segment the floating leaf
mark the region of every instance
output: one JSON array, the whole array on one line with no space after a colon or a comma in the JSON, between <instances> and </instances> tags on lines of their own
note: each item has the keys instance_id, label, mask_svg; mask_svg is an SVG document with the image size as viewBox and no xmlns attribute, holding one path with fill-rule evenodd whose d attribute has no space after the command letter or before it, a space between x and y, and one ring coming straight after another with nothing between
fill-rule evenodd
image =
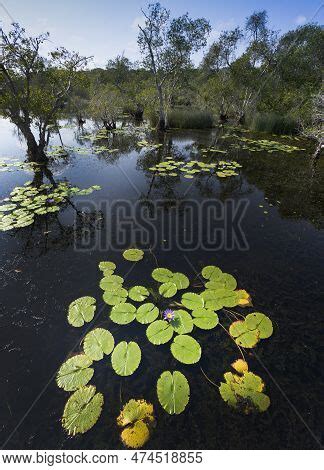
<instances>
[{"instance_id":1,"label":"floating leaf","mask_svg":"<svg viewBox=\"0 0 324 470\"><path fill-rule=\"evenodd\" d=\"M72 302L69 306L68 315L68 323L75 327L80 327L84 325L84 323L92 321L96 308L96 302L95 298L89 296L85 296L77 299Z\"/></svg>"},{"instance_id":2,"label":"floating leaf","mask_svg":"<svg viewBox=\"0 0 324 470\"><path fill-rule=\"evenodd\" d=\"M123 376L128 376L133 374L138 367L141 361L141 350L137 343L132 341L128 343L125 341L121 341L115 348L112 354L111 359L112 366L114 370L118 375Z\"/></svg>"},{"instance_id":3,"label":"floating leaf","mask_svg":"<svg viewBox=\"0 0 324 470\"><path fill-rule=\"evenodd\" d=\"M72 391L76 390L82 386L86 385L91 379L95 371L90 367L92 364L92 359L84 354L80 354L72 357L63 363L60 368L57 374L56 380L58 386L66 391Z\"/></svg>"},{"instance_id":4,"label":"floating leaf","mask_svg":"<svg viewBox=\"0 0 324 470\"><path fill-rule=\"evenodd\" d=\"M172 277L172 278L171 282L173 282L179 290L188 288L189 286L189 280L187 276L181 273L174 273Z\"/></svg>"},{"instance_id":5,"label":"floating leaf","mask_svg":"<svg viewBox=\"0 0 324 470\"><path fill-rule=\"evenodd\" d=\"M144 253L142 250L138 249L128 249L123 252L123 257L127 260L133 262L137 262L143 259Z\"/></svg>"},{"instance_id":6,"label":"floating leaf","mask_svg":"<svg viewBox=\"0 0 324 470\"><path fill-rule=\"evenodd\" d=\"M247 362L242 359L238 359L230 365L235 369L235 371L241 374L248 371L248 366Z\"/></svg>"},{"instance_id":7,"label":"floating leaf","mask_svg":"<svg viewBox=\"0 0 324 470\"><path fill-rule=\"evenodd\" d=\"M171 352L176 359L180 362L187 364L193 364L199 361L201 356L201 348L199 344L195 339L190 336L186 335L177 335L174 339L171 345Z\"/></svg>"},{"instance_id":8,"label":"floating leaf","mask_svg":"<svg viewBox=\"0 0 324 470\"><path fill-rule=\"evenodd\" d=\"M252 306L252 300L250 295L247 291L242 289L243 290L240 290L236 291L238 296L238 306L243 307L247 307Z\"/></svg>"},{"instance_id":9,"label":"floating leaf","mask_svg":"<svg viewBox=\"0 0 324 470\"><path fill-rule=\"evenodd\" d=\"M152 271L152 278L158 282L163 283L169 282L172 278L173 277L173 273L168 269L164 268L157 268Z\"/></svg>"},{"instance_id":10,"label":"floating leaf","mask_svg":"<svg viewBox=\"0 0 324 470\"><path fill-rule=\"evenodd\" d=\"M101 279L100 284L100 288L106 291L106 290L111 291L117 290L121 288L124 281L124 280L121 276L115 275L108 273L110 274Z\"/></svg>"},{"instance_id":11,"label":"floating leaf","mask_svg":"<svg viewBox=\"0 0 324 470\"><path fill-rule=\"evenodd\" d=\"M208 330L212 329L217 326L219 322L219 318L218 316L214 311L203 308L195 310L192 313L194 325L201 329Z\"/></svg>"},{"instance_id":12,"label":"floating leaf","mask_svg":"<svg viewBox=\"0 0 324 470\"><path fill-rule=\"evenodd\" d=\"M143 286L134 286L129 290L128 295L131 299L138 302L142 302L143 301L149 296L149 292L147 288Z\"/></svg>"},{"instance_id":13,"label":"floating leaf","mask_svg":"<svg viewBox=\"0 0 324 470\"><path fill-rule=\"evenodd\" d=\"M193 329L193 320L191 316L187 311L183 310L178 310L174 312L174 318L170 323L172 327L177 334L183 334L190 333Z\"/></svg>"},{"instance_id":14,"label":"floating leaf","mask_svg":"<svg viewBox=\"0 0 324 470\"><path fill-rule=\"evenodd\" d=\"M221 269L219 267L213 266L207 266L203 268L202 272L202 276L206 279L210 280L211 279L217 279L222 273Z\"/></svg>"},{"instance_id":15,"label":"floating leaf","mask_svg":"<svg viewBox=\"0 0 324 470\"><path fill-rule=\"evenodd\" d=\"M181 300L182 305L190 310L196 310L200 308L204 307L204 302L203 298L199 295L194 293L184 293Z\"/></svg>"},{"instance_id":16,"label":"floating leaf","mask_svg":"<svg viewBox=\"0 0 324 470\"><path fill-rule=\"evenodd\" d=\"M272 335L273 331L273 326L271 321L267 316L263 314L258 312L255 312L250 314L245 318L245 322L246 324L248 329L252 330L257 329L259 332L259 337L260 339L264 339L268 338Z\"/></svg>"},{"instance_id":17,"label":"floating leaf","mask_svg":"<svg viewBox=\"0 0 324 470\"><path fill-rule=\"evenodd\" d=\"M139 448L143 447L150 437L152 429L155 423L153 405L143 400L137 400L131 399L124 407L117 419L117 425L124 428L121 434L121 438L124 445L131 448Z\"/></svg>"},{"instance_id":18,"label":"floating leaf","mask_svg":"<svg viewBox=\"0 0 324 470\"><path fill-rule=\"evenodd\" d=\"M108 330L101 328L96 328L87 334L84 339L83 344L84 353L93 360L96 361L103 359L104 354L109 355L112 351L114 347L114 339L112 334Z\"/></svg>"},{"instance_id":19,"label":"floating leaf","mask_svg":"<svg viewBox=\"0 0 324 470\"><path fill-rule=\"evenodd\" d=\"M204 304L206 309L214 311L221 310L219 309L223 308L223 304L221 300L217 295L214 290L209 290L209 289L201 293L201 296L204 300Z\"/></svg>"},{"instance_id":20,"label":"floating leaf","mask_svg":"<svg viewBox=\"0 0 324 470\"><path fill-rule=\"evenodd\" d=\"M225 382L221 383L219 388L220 394L224 401L228 403L231 406L247 414L254 411L263 412L267 410L270 405L270 400L268 396L262 392L264 388L264 384L261 378L251 372L244 371L242 376L228 372L224 374Z\"/></svg>"},{"instance_id":21,"label":"floating leaf","mask_svg":"<svg viewBox=\"0 0 324 470\"><path fill-rule=\"evenodd\" d=\"M116 264L110 261L101 261L99 264L99 269L105 273L113 274L116 268Z\"/></svg>"},{"instance_id":22,"label":"floating leaf","mask_svg":"<svg viewBox=\"0 0 324 470\"><path fill-rule=\"evenodd\" d=\"M128 294L127 290L121 287L119 287L112 291L105 291L103 296L103 300L109 305L117 305L121 303L125 303L127 298Z\"/></svg>"},{"instance_id":23,"label":"floating leaf","mask_svg":"<svg viewBox=\"0 0 324 470\"><path fill-rule=\"evenodd\" d=\"M172 372L166 371L162 373L157 382L157 393L159 401L161 405L167 413L172 414L179 414L183 412L187 405L189 401L190 392L190 388L188 382L186 378L181 372L177 371Z\"/></svg>"},{"instance_id":24,"label":"floating leaf","mask_svg":"<svg viewBox=\"0 0 324 470\"><path fill-rule=\"evenodd\" d=\"M168 283L161 284L160 288L159 286L159 294L166 298L170 298L174 296L177 292L177 287L175 283L171 282L166 282Z\"/></svg>"},{"instance_id":25,"label":"floating leaf","mask_svg":"<svg viewBox=\"0 0 324 470\"><path fill-rule=\"evenodd\" d=\"M215 290L220 289L224 289L232 291L236 289L237 285L237 282L235 278L231 275L227 273L221 273L217 278L213 277L212 276L211 280L206 283L206 287L209 289Z\"/></svg>"},{"instance_id":26,"label":"floating leaf","mask_svg":"<svg viewBox=\"0 0 324 470\"><path fill-rule=\"evenodd\" d=\"M259 332L257 329L250 331L247 327L245 321L236 321L232 323L229 329L229 332L232 337L235 338L235 342L240 346L247 348L252 348L258 343L259 339Z\"/></svg>"},{"instance_id":27,"label":"floating leaf","mask_svg":"<svg viewBox=\"0 0 324 470\"><path fill-rule=\"evenodd\" d=\"M157 320L149 325L146 331L146 335L148 339L151 343L155 345L159 345L167 343L171 339L173 335L173 329L171 325L167 322L162 320Z\"/></svg>"},{"instance_id":28,"label":"floating leaf","mask_svg":"<svg viewBox=\"0 0 324 470\"><path fill-rule=\"evenodd\" d=\"M136 307L133 305L129 303L121 303L117 305L116 305L111 309L110 318L113 322L117 324L124 325L131 323L135 318L136 314Z\"/></svg>"},{"instance_id":29,"label":"floating leaf","mask_svg":"<svg viewBox=\"0 0 324 470\"><path fill-rule=\"evenodd\" d=\"M159 313L159 309L152 303L145 303L140 306L137 310L136 315L136 319L139 323L146 324L152 323L158 317Z\"/></svg>"},{"instance_id":30,"label":"floating leaf","mask_svg":"<svg viewBox=\"0 0 324 470\"><path fill-rule=\"evenodd\" d=\"M100 393L96 393L96 388L91 385L80 388L70 396L65 406L62 419L62 426L68 433L70 435L82 434L86 432L94 426L98 420L101 414L104 401L104 396Z\"/></svg>"}]
</instances>

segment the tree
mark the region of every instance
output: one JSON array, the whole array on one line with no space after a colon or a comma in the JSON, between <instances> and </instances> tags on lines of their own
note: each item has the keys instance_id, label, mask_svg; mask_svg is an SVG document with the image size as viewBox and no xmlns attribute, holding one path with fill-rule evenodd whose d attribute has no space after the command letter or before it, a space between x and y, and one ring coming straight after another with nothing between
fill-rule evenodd
<instances>
[{"instance_id":1,"label":"tree","mask_svg":"<svg viewBox=\"0 0 324 470\"><path fill-rule=\"evenodd\" d=\"M98 86L94 87L91 92L90 96L89 109L89 113L92 119L98 122L101 122L106 130L112 130L116 128L116 123L118 118L122 112L122 108L123 104L121 96L119 92L113 89L111 85L105 85L100 87Z\"/></svg>"},{"instance_id":2,"label":"tree","mask_svg":"<svg viewBox=\"0 0 324 470\"><path fill-rule=\"evenodd\" d=\"M0 35L1 43L0 66L1 73L0 82L0 109L3 115L11 120L18 128L26 140L29 156L37 161L46 160L44 150L46 143L46 136L49 126L56 122L65 106L75 80L77 71L86 65L88 59L75 52L69 52L64 48L60 48L50 53L47 59L40 54L40 47L49 37L48 33L35 37L27 37L24 30L15 22L8 34L0 27ZM33 129L38 129L38 139L34 134Z\"/></svg>"},{"instance_id":3,"label":"tree","mask_svg":"<svg viewBox=\"0 0 324 470\"><path fill-rule=\"evenodd\" d=\"M209 50L205 56L202 63L202 67L205 71L210 72L220 71L219 70L224 67L229 67L235 58L235 54L239 42L243 36L242 30L238 27L234 29L229 31L223 31L220 35L219 39L211 45Z\"/></svg>"},{"instance_id":4,"label":"tree","mask_svg":"<svg viewBox=\"0 0 324 470\"><path fill-rule=\"evenodd\" d=\"M260 11L256 11L246 19L245 29L252 39L252 41L258 41L264 39L267 32L267 28L268 16L266 10L262 10Z\"/></svg>"},{"instance_id":5,"label":"tree","mask_svg":"<svg viewBox=\"0 0 324 470\"><path fill-rule=\"evenodd\" d=\"M144 58L144 66L148 67L154 77L159 103L159 114L158 129L163 130L167 127L167 116L168 100L166 92L167 87L172 90L177 84L180 79L182 71L191 64L191 55L202 47L206 45L206 39L211 29L208 21L203 18L193 20L186 14L174 19L170 20L170 12L161 6L159 2L154 4L149 4L147 11L142 11L145 18L145 23L143 27L139 25L138 43Z\"/></svg>"}]
</instances>

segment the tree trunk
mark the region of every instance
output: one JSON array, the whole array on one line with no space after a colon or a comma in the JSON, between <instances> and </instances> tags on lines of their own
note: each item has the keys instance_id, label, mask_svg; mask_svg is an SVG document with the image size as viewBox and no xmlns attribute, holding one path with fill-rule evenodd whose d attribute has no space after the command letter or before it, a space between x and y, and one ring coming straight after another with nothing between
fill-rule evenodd
<instances>
[{"instance_id":1,"label":"tree trunk","mask_svg":"<svg viewBox=\"0 0 324 470\"><path fill-rule=\"evenodd\" d=\"M163 93L161 85L157 84L158 95L159 99L159 119L157 127L157 129L161 131L165 131L167 127L166 116L164 100Z\"/></svg>"},{"instance_id":2,"label":"tree trunk","mask_svg":"<svg viewBox=\"0 0 324 470\"><path fill-rule=\"evenodd\" d=\"M26 125L19 125L18 127L24 136L26 140L27 146L27 151L30 161L37 162L47 162L48 160L45 154L44 149L46 144L45 139L42 139L38 145L36 140L30 128Z\"/></svg>"}]
</instances>

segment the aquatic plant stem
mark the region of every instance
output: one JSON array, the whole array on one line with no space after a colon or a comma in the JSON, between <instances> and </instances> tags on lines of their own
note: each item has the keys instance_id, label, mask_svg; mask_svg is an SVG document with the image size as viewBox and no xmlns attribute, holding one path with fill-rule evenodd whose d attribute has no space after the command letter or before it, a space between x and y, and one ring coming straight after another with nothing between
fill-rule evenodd
<instances>
[{"instance_id":1,"label":"aquatic plant stem","mask_svg":"<svg viewBox=\"0 0 324 470\"><path fill-rule=\"evenodd\" d=\"M235 345L236 345L239 350L242 357L245 362L246 362L246 359L243 352L241 348L235 341L224 326L219 322L219 324L221 327L233 341Z\"/></svg>"},{"instance_id":2,"label":"aquatic plant stem","mask_svg":"<svg viewBox=\"0 0 324 470\"><path fill-rule=\"evenodd\" d=\"M218 388L220 387L210 379L205 372L201 366L200 364L200 369L202 373L206 380L214 386Z\"/></svg>"}]
</instances>

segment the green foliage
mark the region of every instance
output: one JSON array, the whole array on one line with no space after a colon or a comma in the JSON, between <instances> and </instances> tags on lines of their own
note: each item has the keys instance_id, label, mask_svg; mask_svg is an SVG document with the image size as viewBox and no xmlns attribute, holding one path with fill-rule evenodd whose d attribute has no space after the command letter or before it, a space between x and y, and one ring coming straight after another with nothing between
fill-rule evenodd
<instances>
[{"instance_id":1,"label":"green foliage","mask_svg":"<svg viewBox=\"0 0 324 470\"><path fill-rule=\"evenodd\" d=\"M136 249L128 249L123 252L123 256L126 260L130 261L135 262L142 260L144 253L142 250Z\"/></svg>"},{"instance_id":2,"label":"green foliage","mask_svg":"<svg viewBox=\"0 0 324 470\"><path fill-rule=\"evenodd\" d=\"M130 289L128 294L131 299L135 301L140 302L144 301L149 295L149 292L146 287L140 286L135 286Z\"/></svg>"},{"instance_id":3,"label":"green foliage","mask_svg":"<svg viewBox=\"0 0 324 470\"><path fill-rule=\"evenodd\" d=\"M136 307L129 303L121 303L117 305L116 305L111 309L110 318L113 322L122 325L128 324L132 322L135 318L136 314Z\"/></svg>"},{"instance_id":4,"label":"green foliage","mask_svg":"<svg viewBox=\"0 0 324 470\"><path fill-rule=\"evenodd\" d=\"M96 308L96 300L92 297L86 296L77 299L70 304L68 313L68 317L67 317L69 324L75 327L80 327L89 322L93 319Z\"/></svg>"},{"instance_id":5,"label":"green foliage","mask_svg":"<svg viewBox=\"0 0 324 470\"><path fill-rule=\"evenodd\" d=\"M91 385L89 386L81 387L70 396L65 406L62 419L62 426L68 433L70 435L82 434L86 432L94 426L98 420L101 414L104 401L103 395L100 393L96 393L96 388Z\"/></svg>"},{"instance_id":6,"label":"green foliage","mask_svg":"<svg viewBox=\"0 0 324 470\"><path fill-rule=\"evenodd\" d=\"M265 339L270 337L273 332L273 328L271 320L267 316L259 312L255 312L248 315L244 320L235 321L230 327L229 332L232 337L235 338L235 342L240 346L248 348L252 348L257 344L260 339Z\"/></svg>"},{"instance_id":7,"label":"green foliage","mask_svg":"<svg viewBox=\"0 0 324 470\"><path fill-rule=\"evenodd\" d=\"M151 343L155 345L159 345L167 343L172 337L174 331L172 327L168 322L161 320L157 320L149 325L146 331L146 335L148 339Z\"/></svg>"},{"instance_id":8,"label":"green foliage","mask_svg":"<svg viewBox=\"0 0 324 470\"><path fill-rule=\"evenodd\" d=\"M72 357L62 364L57 374L56 381L59 387L64 389L66 391L72 391L76 390L82 386L86 385L91 379L95 371L90 367L92 364L92 359L86 355L81 354Z\"/></svg>"},{"instance_id":9,"label":"green foliage","mask_svg":"<svg viewBox=\"0 0 324 470\"><path fill-rule=\"evenodd\" d=\"M181 372L177 371L169 372L171 371L166 371L162 373L157 382L157 393L159 401L161 405L167 413L171 414L179 414L183 412L187 405L189 401L190 392L190 388L188 382L186 378Z\"/></svg>"},{"instance_id":10,"label":"green foliage","mask_svg":"<svg viewBox=\"0 0 324 470\"><path fill-rule=\"evenodd\" d=\"M128 376L133 374L139 366L141 359L141 350L137 343L132 341L128 343L125 341L121 341L115 348L112 354L111 359L112 366L114 370L118 375L123 376Z\"/></svg>"},{"instance_id":11,"label":"green foliage","mask_svg":"<svg viewBox=\"0 0 324 470\"><path fill-rule=\"evenodd\" d=\"M150 303L145 303L138 307L136 314L136 319L139 323L146 324L152 323L155 319L156 320L159 315L159 311L157 307L154 304Z\"/></svg>"},{"instance_id":12,"label":"green foliage","mask_svg":"<svg viewBox=\"0 0 324 470\"><path fill-rule=\"evenodd\" d=\"M213 118L212 114L208 111L200 110L190 108L188 109L177 109L171 110L168 114L168 123L170 128L185 129L208 129L213 127Z\"/></svg>"},{"instance_id":13,"label":"green foliage","mask_svg":"<svg viewBox=\"0 0 324 470\"><path fill-rule=\"evenodd\" d=\"M283 115L275 113L256 113L253 117L250 127L252 131L265 132L280 135L280 134L289 135L293 135L298 133L298 123L296 119L288 115Z\"/></svg>"},{"instance_id":14,"label":"green foliage","mask_svg":"<svg viewBox=\"0 0 324 470\"><path fill-rule=\"evenodd\" d=\"M114 347L114 339L112 334L108 330L101 328L96 328L87 334L84 339L83 344L84 353L91 359L94 361L98 361L104 358L104 354L109 355L113 351Z\"/></svg>"},{"instance_id":15,"label":"green foliage","mask_svg":"<svg viewBox=\"0 0 324 470\"><path fill-rule=\"evenodd\" d=\"M177 335L174 339L171 345L171 352L174 357L180 362L187 364L193 364L199 361L201 356L201 348L199 344L195 339L190 336L186 335Z\"/></svg>"}]
</instances>

